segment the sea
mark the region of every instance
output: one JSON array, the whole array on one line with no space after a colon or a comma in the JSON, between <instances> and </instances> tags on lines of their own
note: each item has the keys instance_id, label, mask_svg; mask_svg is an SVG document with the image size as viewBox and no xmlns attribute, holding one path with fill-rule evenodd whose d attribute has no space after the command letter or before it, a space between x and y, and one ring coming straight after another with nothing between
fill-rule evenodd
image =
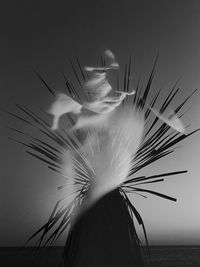
<instances>
[{"instance_id":1,"label":"sea","mask_svg":"<svg viewBox=\"0 0 200 267\"><path fill-rule=\"evenodd\" d=\"M0 267L57 267L61 259L63 247L50 247L42 248L38 251L36 247L0 247ZM200 246L151 246L150 249L151 260L150 260L147 249L145 247L143 252L145 267L200 267Z\"/></svg>"}]
</instances>

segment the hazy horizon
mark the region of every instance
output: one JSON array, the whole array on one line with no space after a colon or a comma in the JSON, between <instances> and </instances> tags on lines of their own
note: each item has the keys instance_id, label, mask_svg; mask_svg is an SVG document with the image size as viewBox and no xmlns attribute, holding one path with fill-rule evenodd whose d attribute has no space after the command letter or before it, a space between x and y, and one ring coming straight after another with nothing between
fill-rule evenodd
<instances>
[{"instance_id":1,"label":"hazy horizon","mask_svg":"<svg viewBox=\"0 0 200 267\"><path fill-rule=\"evenodd\" d=\"M0 14L0 23L2 39L0 46L0 53L2 60L0 64L0 80L1 88L0 109L17 112L15 104L25 104L28 108L42 107L45 111L52 100L50 95L33 72L35 68L56 92L64 92L65 88L62 71L73 79L69 61L74 56L78 56L83 65L97 65L101 54L107 48L111 49L115 55L120 65L122 75L124 71L124 63L128 61L129 56L133 55L133 85L137 84L138 78L145 85L156 56L159 51L159 59L153 86L154 93L165 84L157 104L159 106L176 81L180 79L177 86L181 88L180 92L171 106L175 107L180 103L195 89L200 89L200 1L194 1L143 1L113 1L86 2L66 1L67 3L45 3L37 1L2 3ZM2 113L0 118L1 136L0 140L1 152L0 181L1 209L0 246L14 246L22 244L40 227L47 221L48 217L60 195L56 188L63 184L63 178L54 173L43 163L25 153L25 147L11 141L7 137L18 137L6 127L16 127L22 131L33 133L31 129ZM178 199L176 203L150 196L147 200L135 195L131 197L133 203L143 218L148 236L150 245L157 242L168 243L200 244L200 213L198 204L200 203L200 166L199 162L200 154L200 136L198 133L182 142L180 148L175 151L173 155L160 160L142 171L146 175L182 170L187 169L189 173L166 178L163 183L148 186L148 188L167 194ZM198 91L185 107L184 111L191 107L183 119L185 125L190 125L186 133L200 127L200 95ZM64 244L66 238L65 234L57 244ZM144 239L141 230L139 230L140 238Z\"/></svg>"}]
</instances>

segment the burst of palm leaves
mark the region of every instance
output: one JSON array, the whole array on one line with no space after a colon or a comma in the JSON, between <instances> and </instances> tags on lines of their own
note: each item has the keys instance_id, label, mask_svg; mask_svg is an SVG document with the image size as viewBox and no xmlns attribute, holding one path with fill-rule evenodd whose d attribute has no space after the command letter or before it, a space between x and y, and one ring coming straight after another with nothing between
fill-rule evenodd
<instances>
[{"instance_id":1,"label":"burst of palm leaves","mask_svg":"<svg viewBox=\"0 0 200 267\"><path fill-rule=\"evenodd\" d=\"M150 105L146 105L155 73L158 57L157 57L144 90L142 90L139 83L136 88L132 103L139 110L144 112L145 122L150 122L142 141L134 159L133 166L127 179L120 187L120 191L129 209L131 214L135 216L138 222L143 228L147 243L147 237L143 221L139 213L131 203L127 195L129 193L135 193L146 197L145 193L161 197L169 200L176 201L174 198L152 190L140 188L140 185L146 185L163 181L165 177L186 173L186 170L173 171L149 176L137 176L137 172L143 168L174 152L175 147L173 147L200 129L193 131L186 135L171 129L169 125L166 121L159 125L159 119L158 115L151 123L150 117L161 91L161 90L149 101ZM26 117L8 111L8 113L29 126L36 128L40 134L44 136L46 140L29 135L16 129L11 129L29 138L29 142L16 141L27 147L27 153L48 165L48 168L56 172L61 175L65 176L63 169L63 150L72 150L76 151L80 146L81 142L79 136L71 132L67 132L63 129L56 132L51 129L50 124L39 115L30 109L21 105L16 106ZM66 204L66 199L62 199L57 202L47 222L30 237L27 242L39 235L38 246L42 244L46 245L55 241L70 225L73 219L75 209L80 206L88 190L89 182L87 175L72 155L70 155L76 165L79 165L80 174L75 178L75 184L79 186L74 194L74 198L70 203ZM80 102L84 101L84 96L81 89L83 83L87 81L87 73L82 67L78 59L76 57L72 63L72 69L75 75L76 85L64 75L67 92L68 95ZM125 65L125 70L123 84L123 92L129 92L131 87L130 83L131 69L132 62L130 57L128 64ZM175 85L165 99L158 113L162 115L166 110L179 91ZM175 109L174 114L180 117L184 115L180 112L182 108L195 92L196 90L189 96ZM37 75L53 97L57 96L54 92L40 74L36 72ZM68 115L68 123L73 125L73 119ZM58 187L59 191L67 186L67 183ZM102 68L105 68L105 61L102 57ZM117 77L117 90L119 90L119 81ZM118 67L115 63L114 67Z\"/></svg>"}]
</instances>

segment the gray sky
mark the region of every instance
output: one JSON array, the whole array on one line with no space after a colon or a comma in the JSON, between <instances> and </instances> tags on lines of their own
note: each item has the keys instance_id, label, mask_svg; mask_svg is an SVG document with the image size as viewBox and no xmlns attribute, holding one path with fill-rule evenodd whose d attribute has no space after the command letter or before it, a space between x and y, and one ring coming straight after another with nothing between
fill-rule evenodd
<instances>
[{"instance_id":1,"label":"gray sky","mask_svg":"<svg viewBox=\"0 0 200 267\"><path fill-rule=\"evenodd\" d=\"M31 69L32 66L39 71L56 91L64 91L64 81L61 75L62 70L67 75L70 71L68 60L74 56L78 56L84 65L96 65L103 50L109 48L114 52L121 66L125 63L129 55L133 55L134 61L133 79L135 83L139 77L144 85L158 51L160 55L159 62L153 87L155 91L165 82L165 87L160 102L179 77L181 92L174 102L174 106L182 100L196 88L200 88L200 80L199 76L200 68L200 1L154 0L150 1L36 1L30 0L23 3L19 0L1 3L0 20L0 32L1 36L0 47L0 83L1 89L0 108L15 111L14 103L22 103L33 109L37 104L46 109L52 99ZM45 223L56 201L59 197L56 187L64 181L53 173L42 163L26 154L23 147L8 140L7 136L15 136L12 132L5 128L6 125L15 126L22 130L31 130L4 115L0 117L1 126L0 153L0 193L1 197L0 206L1 210L0 245L12 246L20 245L40 226ZM174 154L143 170L147 174L188 169L188 174L167 178L164 183L151 185L151 188L178 198L178 202L175 203L149 196L147 200L137 196L134 197L133 202L144 219L149 238L151 243L172 244L200 244L200 212L199 208L200 196L199 159L200 155L199 134L197 134L182 143L180 148ZM186 107L193 106L184 119L185 124L192 124L188 131L200 127L200 93L197 93Z\"/></svg>"}]
</instances>

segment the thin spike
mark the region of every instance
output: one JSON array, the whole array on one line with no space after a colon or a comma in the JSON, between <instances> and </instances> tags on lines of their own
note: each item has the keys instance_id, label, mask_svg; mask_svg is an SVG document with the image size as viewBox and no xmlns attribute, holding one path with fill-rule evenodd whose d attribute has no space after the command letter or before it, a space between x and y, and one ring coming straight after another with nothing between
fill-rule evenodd
<instances>
[{"instance_id":1,"label":"thin spike","mask_svg":"<svg viewBox=\"0 0 200 267\"><path fill-rule=\"evenodd\" d=\"M56 95L53 90L47 83L44 79L39 73L38 71L37 73L37 71L33 69L34 72L41 81L52 95L55 97L56 97Z\"/></svg>"}]
</instances>

